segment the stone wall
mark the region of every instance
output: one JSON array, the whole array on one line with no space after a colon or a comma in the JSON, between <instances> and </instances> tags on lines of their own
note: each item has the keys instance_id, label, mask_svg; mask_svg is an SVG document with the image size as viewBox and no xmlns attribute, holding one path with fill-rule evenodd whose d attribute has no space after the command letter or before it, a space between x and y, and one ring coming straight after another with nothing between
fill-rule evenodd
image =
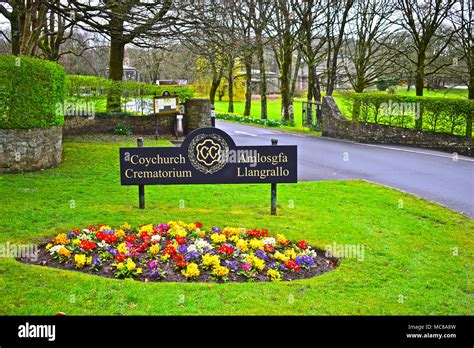
<instances>
[{"instance_id":1,"label":"stone wall","mask_svg":"<svg viewBox=\"0 0 474 348\"><path fill-rule=\"evenodd\" d=\"M470 156L474 157L474 139L441 133L418 131L411 129L371 123L359 122L354 122L346 119L340 112L335 102L332 97L324 97L322 105L322 116L321 123L322 135L330 137L351 140L356 142L390 144L408 145L422 147Z\"/></svg>"},{"instance_id":2,"label":"stone wall","mask_svg":"<svg viewBox=\"0 0 474 348\"><path fill-rule=\"evenodd\" d=\"M133 134L144 135L150 135L155 134L155 116L96 116L92 118L81 116L65 116L65 123L63 129L64 136L65 135L101 133L113 133L114 129L117 125L126 125L132 130ZM160 134L174 134L174 125L175 115L165 115L163 116L158 116L158 129Z\"/></svg>"},{"instance_id":3,"label":"stone wall","mask_svg":"<svg viewBox=\"0 0 474 348\"><path fill-rule=\"evenodd\" d=\"M63 129L65 135L83 134L92 133L113 133L115 127L120 124L126 125L132 130L133 134L142 135L150 135L155 134L155 116L98 116L91 118L80 116L65 116L65 123ZM209 99L189 99L185 105L185 113L183 121L184 132L187 134L197 128L206 127L210 127L210 104ZM158 116L158 130L160 134L175 135L174 131L175 115Z\"/></svg>"},{"instance_id":4,"label":"stone wall","mask_svg":"<svg viewBox=\"0 0 474 348\"><path fill-rule=\"evenodd\" d=\"M0 129L0 173L13 173L33 171L52 167L58 165L62 159L62 127L54 126L56 127L44 128L22 129Z\"/></svg>"}]
</instances>

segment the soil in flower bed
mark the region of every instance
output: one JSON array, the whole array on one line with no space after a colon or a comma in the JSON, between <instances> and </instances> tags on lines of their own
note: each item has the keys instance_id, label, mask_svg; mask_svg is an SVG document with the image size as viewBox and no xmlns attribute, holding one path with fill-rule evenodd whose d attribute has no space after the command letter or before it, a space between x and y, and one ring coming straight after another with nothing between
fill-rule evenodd
<instances>
[{"instance_id":1,"label":"soil in flower bed","mask_svg":"<svg viewBox=\"0 0 474 348\"><path fill-rule=\"evenodd\" d=\"M142 225L134 230L127 224L115 229L106 225L92 226L82 230L73 230L59 235L40 244L35 255L16 259L25 263L76 271L111 278L132 278L139 281L168 282L245 282L288 281L309 278L331 271L339 264L340 259L326 256L324 251L313 248L303 240L296 242L289 241L281 234L272 235L266 230L249 230L227 227L222 230L216 227L207 230L198 222L190 224L172 221L167 224Z\"/></svg>"}]
</instances>

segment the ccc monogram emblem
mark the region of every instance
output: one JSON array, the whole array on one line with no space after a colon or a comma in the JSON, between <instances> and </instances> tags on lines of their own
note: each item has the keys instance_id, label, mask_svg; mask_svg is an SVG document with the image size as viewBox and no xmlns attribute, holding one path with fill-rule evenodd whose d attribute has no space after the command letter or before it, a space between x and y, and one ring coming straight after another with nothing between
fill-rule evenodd
<instances>
[{"instance_id":1,"label":"ccc monogram emblem","mask_svg":"<svg viewBox=\"0 0 474 348\"><path fill-rule=\"evenodd\" d=\"M194 138L189 145L188 150L188 154L190 161L194 168L206 174L212 174L222 169L226 163L224 158L222 158L222 154L228 151L228 145L224 139L218 134L201 134Z\"/></svg>"}]
</instances>

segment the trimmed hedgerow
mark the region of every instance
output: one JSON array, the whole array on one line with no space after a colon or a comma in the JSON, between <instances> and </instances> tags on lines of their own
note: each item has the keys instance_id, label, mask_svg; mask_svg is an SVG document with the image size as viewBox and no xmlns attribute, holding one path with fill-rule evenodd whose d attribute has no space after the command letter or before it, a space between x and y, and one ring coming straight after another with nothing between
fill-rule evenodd
<instances>
[{"instance_id":1,"label":"trimmed hedgerow","mask_svg":"<svg viewBox=\"0 0 474 348\"><path fill-rule=\"evenodd\" d=\"M63 124L64 118L62 105L65 97L65 75L64 68L60 65L50 61L24 56L0 55L0 128L44 128Z\"/></svg>"},{"instance_id":2,"label":"trimmed hedgerow","mask_svg":"<svg viewBox=\"0 0 474 348\"><path fill-rule=\"evenodd\" d=\"M140 82L128 81L113 81L109 79L92 76L72 75L67 75L67 92L68 98L77 99L85 99L104 98L109 90L113 88L118 90L123 98L138 98L147 96L160 95L166 90L175 95L178 95L180 102L184 102L193 96L193 90L185 86L175 86L177 85L162 86Z\"/></svg>"},{"instance_id":3,"label":"trimmed hedgerow","mask_svg":"<svg viewBox=\"0 0 474 348\"><path fill-rule=\"evenodd\" d=\"M472 124L472 115L474 115L474 101L466 99L438 97L426 97L408 96L378 92L369 92L365 93L347 93L343 95L343 103L345 103L346 109L351 111L352 115L346 115L347 118L357 119L361 122L375 123L407 128L414 128L416 116L422 114L422 127L423 131L439 132L463 136L471 136L469 124Z\"/></svg>"},{"instance_id":4,"label":"trimmed hedgerow","mask_svg":"<svg viewBox=\"0 0 474 348\"><path fill-rule=\"evenodd\" d=\"M216 113L216 118L230 121L234 121L242 123L258 124L270 127L291 126L295 126L294 122L286 121L282 121L267 119L263 119L241 116L233 114L220 113Z\"/></svg>"}]
</instances>

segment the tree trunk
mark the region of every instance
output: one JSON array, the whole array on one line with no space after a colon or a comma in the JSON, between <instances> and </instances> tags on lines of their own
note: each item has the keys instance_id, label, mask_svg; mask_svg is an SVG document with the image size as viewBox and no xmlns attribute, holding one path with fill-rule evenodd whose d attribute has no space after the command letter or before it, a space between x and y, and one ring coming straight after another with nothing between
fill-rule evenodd
<instances>
[{"instance_id":1,"label":"tree trunk","mask_svg":"<svg viewBox=\"0 0 474 348\"><path fill-rule=\"evenodd\" d=\"M228 110L226 110L230 113L234 113L234 105L233 101L234 93L233 89L234 83L234 62L232 58L231 60L228 69L228 95L229 99L228 106Z\"/></svg>"},{"instance_id":2,"label":"tree trunk","mask_svg":"<svg viewBox=\"0 0 474 348\"><path fill-rule=\"evenodd\" d=\"M120 38L115 35L111 35L110 57L109 64L109 79L116 81L122 81L123 77L123 67L124 55L125 43ZM112 112L121 112L121 91L119 85L113 85L108 92L107 97L107 111Z\"/></svg>"},{"instance_id":3,"label":"tree trunk","mask_svg":"<svg viewBox=\"0 0 474 348\"><path fill-rule=\"evenodd\" d=\"M424 82L424 72L425 56L423 52L421 52L418 56L417 68L416 72L415 81L416 96L423 96ZM422 114L422 110L420 110L419 114L415 121L415 129L418 130L422 130L423 120Z\"/></svg>"},{"instance_id":4,"label":"tree trunk","mask_svg":"<svg viewBox=\"0 0 474 348\"><path fill-rule=\"evenodd\" d=\"M217 80L213 79L210 90L209 94L210 104L213 105L214 105L215 101L215 97L217 92L217 90L220 84L220 79Z\"/></svg>"},{"instance_id":5,"label":"tree trunk","mask_svg":"<svg viewBox=\"0 0 474 348\"><path fill-rule=\"evenodd\" d=\"M21 45L20 34L21 28L20 30L20 25L16 11L13 11L11 17L10 21L11 27L11 38L12 54L14 55L18 55L21 53L20 50Z\"/></svg>"},{"instance_id":6,"label":"tree trunk","mask_svg":"<svg viewBox=\"0 0 474 348\"><path fill-rule=\"evenodd\" d=\"M246 57L245 61L246 77L246 84L245 103L244 116L250 116L251 111L252 91L252 62L251 55L249 59L249 57Z\"/></svg>"},{"instance_id":7,"label":"tree trunk","mask_svg":"<svg viewBox=\"0 0 474 348\"><path fill-rule=\"evenodd\" d=\"M290 95L290 97L292 101L294 100L294 96L296 88L296 84L298 76L298 72L301 66L301 53L302 52L298 51L297 58L295 66L294 73L292 77Z\"/></svg>"},{"instance_id":8,"label":"tree trunk","mask_svg":"<svg viewBox=\"0 0 474 348\"><path fill-rule=\"evenodd\" d=\"M266 74L265 67L264 52L262 39L262 35L261 31L256 31L256 38L257 58L259 66L260 74L260 84L259 84L261 103L261 113L260 115L261 119L267 119L267 89Z\"/></svg>"},{"instance_id":9,"label":"tree trunk","mask_svg":"<svg viewBox=\"0 0 474 348\"><path fill-rule=\"evenodd\" d=\"M293 121L293 114L290 109L290 105L292 105L290 86L291 72L292 54L291 45L288 44L283 47L283 51L281 53L281 59L280 84L280 88L282 100L282 120Z\"/></svg>"}]
</instances>

